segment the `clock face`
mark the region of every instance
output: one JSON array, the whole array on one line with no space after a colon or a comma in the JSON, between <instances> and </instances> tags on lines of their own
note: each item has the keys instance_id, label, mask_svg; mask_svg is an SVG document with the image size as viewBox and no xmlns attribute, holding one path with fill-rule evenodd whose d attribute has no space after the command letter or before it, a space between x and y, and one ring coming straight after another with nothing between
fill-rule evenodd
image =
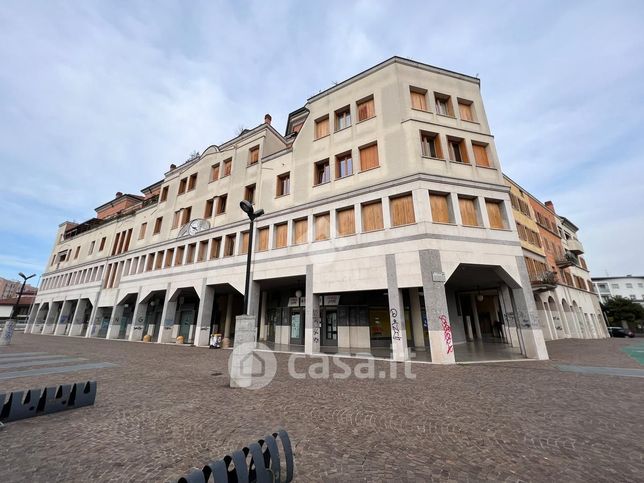
<instances>
[{"instance_id":1,"label":"clock face","mask_svg":"<svg viewBox=\"0 0 644 483\"><path fill-rule=\"evenodd\" d=\"M200 231L201 227L201 224L199 220L195 220L190 223L189 227L188 232L189 235L193 235Z\"/></svg>"},{"instance_id":2,"label":"clock face","mask_svg":"<svg viewBox=\"0 0 644 483\"><path fill-rule=\"evenodd\" d=\"M182 229L178 232L178 237L189 236L193 236L200 232L210 229L210 224L208 220L200 219L195 219L184 225Z\"/></svg>"}]
</instances>

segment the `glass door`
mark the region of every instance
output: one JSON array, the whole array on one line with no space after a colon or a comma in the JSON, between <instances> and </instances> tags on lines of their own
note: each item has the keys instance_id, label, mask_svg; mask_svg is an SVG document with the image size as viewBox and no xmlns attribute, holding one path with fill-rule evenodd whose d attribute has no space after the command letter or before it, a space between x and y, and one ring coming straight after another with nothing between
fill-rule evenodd
<instances>
[{"instance_id":1,"label":"glass door","mask_svg":"<svg viewBox=\"0 0 644 483\"><path fill-rule=\"evenodd\" d=\"M325 310L324 319L322 329L322 339L323 345L328 346L338 346L337 321L337 310Z\"/></svg>"},{"instance_id":2,"label":"glass door","mask_svg":"<svg viewBox=\"0 0 644 483\"><path fill-rule=\"evenodd\" d=\"M304 309L291 309L290 340L290 344L299 345L304 345Z\"/></svg>"},{"instance_id":3,"label":"glass door","mask_svg":"<svg viewBox=\"0 0 644 483\"><path fill-rule=\"evenodd\" d=\"M194 311L190 310L191 311L182 311L180 315L180 323L179 336L184 336L184 343L188 343L190 339L190 329L193 323L194 315Z\"/></svg>"}]
</instances>

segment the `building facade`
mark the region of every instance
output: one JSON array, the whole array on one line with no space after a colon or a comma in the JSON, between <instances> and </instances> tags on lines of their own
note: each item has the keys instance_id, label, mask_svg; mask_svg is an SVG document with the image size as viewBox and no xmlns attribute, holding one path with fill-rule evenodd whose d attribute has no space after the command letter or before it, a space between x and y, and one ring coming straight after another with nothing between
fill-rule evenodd
<instances>
[{"instance_id":1,"label":"building facade","mask_svg":"<svg viewBox=\"0 0 644 483\"><path fill-rule=\"evenodd\" d=\"M14 281L10 280L0 277L0 299L8 299L13 297L17 297L19 293L22 286L22 281ZM26 283L23 294L36 294L37 288Z\"/></svg>"},{"instance_id":2,"label":"building facade","mask_svg":"<svg viewBox=\"0 0 644 483\"><path fill-rule=\"evenodd\" d=\"M592 280L596 290L600 297L602 302L606 302L612 297L618 296L629 299L644 306L644 277L625 275L627 276L603 277L593 277Z\"/></svg>"},{"instance_id":3,"label":"building facade","mask_svg":"<svg viewBox=\"0 0 644 483\"><path fill-rule=\"evenodd\" d=\"M275 348L307 352L365 352L399 361L415 358L444 364L466 359L476 351L498 358L499 347L538 359L548 358L529 275L512 212L509 196L485 113L478 79L405 59L394 57L314 96L289 116L284 136L275 130L268 115L263 123L168 170L163 179L142 190L142 195L119 194L96 209L96 217L79 224L61 223L27 328L33 333L173 342L180 336L186 342L205 347L215 331L234 341L235 316L241 314L248 240L248 221L238 204L245 198L266 211L256 222L249 312L258 318L258 339Z\"/></svg>"}]
</instances>

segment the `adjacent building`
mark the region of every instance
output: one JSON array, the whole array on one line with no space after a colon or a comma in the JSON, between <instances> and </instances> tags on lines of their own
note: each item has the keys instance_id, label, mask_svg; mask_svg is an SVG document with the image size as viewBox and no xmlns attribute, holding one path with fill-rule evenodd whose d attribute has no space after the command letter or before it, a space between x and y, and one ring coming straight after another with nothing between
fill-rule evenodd
<instances>
[{"instance_id":1,"label":"adjacent building","mask_svg":"<svg viewBox=\"0 0 644 483\"><path fill-rule=\"evenodd\" d=\"M8 299L13 297L17 297L19 293L22 286L22 281L16 281L10 280L0 277L0 299ZM37 288L26 283L24 290L24 294L36 294Z\"/></svg>"},{"instance_id":2,"label":"adjacent building","mask_svg":"<svg viewBox=\"0 0 644 483\"><path fill-rule=\"evenodd\" d=\"M592 281L598 294L601 298L602 302L606 302L612 297L618 296L629 299L640 304L644 305L644 277L625 275L627 276L601 277L593 277Z\"/></svg>"},{"instance_id":3,"label":"adjacent building","mask_svg":"<svg viewBox=\"0 0 644 483\"><path fill-rule=\"evenodd\" d=\"M521 357L547 359L543 329L551 339L557 328L546 324L530 283L542 265L550 268L548 251L519 238L510 196L486 117L479 79L395 56L312 97L289 115L284 134L275 130L268 114L261 124L228 141L210 147L180 165L171 165L161 178L137 194L117 193L113 199L96 208L96 216L82 223L61 223L27 327L34 333L174 343L180 335L184 342L206 347L211 333L222 333L226 341L234 341L235 319L242 311L246 255L249 248L248 220L238 204L245 199L266 211L256 222L249 312L258 318L258 339L277 349L309 352L365 352L399 361L413 359L444 363L480 358ZM565 328L569 336L583 336L576 324ZM535 222L521 218L521 224L536 233Z\"/></svg>"}]
</instances>

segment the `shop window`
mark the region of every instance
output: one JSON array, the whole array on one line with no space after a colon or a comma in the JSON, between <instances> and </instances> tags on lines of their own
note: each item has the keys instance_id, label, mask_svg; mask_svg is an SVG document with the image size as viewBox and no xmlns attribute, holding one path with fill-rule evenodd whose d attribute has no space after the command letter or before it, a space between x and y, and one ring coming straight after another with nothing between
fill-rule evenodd
<instances>
[{"instance_id":1,"label":"shop window","mask_svg":"<svg viewBox=\"0 0 644 483\"><path fill-rule=\"evenodd\" d=\"M380 230L384 228L382 208L382 201L380 200L367 203L361 205L362 231L365 232Z\"/></svg>"},{"instance_id":2,"label":"shop window","mask_svg":"<svg viewBox=\"0 0 644 483\"><path fill-rule=\"evenodd\" d=\"M330 238L330 213L324 213L318 214L314 216L315 226L315 240L326 240Z\"/></svg>"},{"instance_id":3,"label":"shop window","mask_svg":"<svg viewBox=\"0 0 644 483\"><path fill-rule=\"evenodd\" d=\"M415 217L414 212L413 199L411 194L408 194L400 196L392 197L389 200L390 205L391 221L392 226L401 226L415 223Z\"/></svg>"}]
</instances>

